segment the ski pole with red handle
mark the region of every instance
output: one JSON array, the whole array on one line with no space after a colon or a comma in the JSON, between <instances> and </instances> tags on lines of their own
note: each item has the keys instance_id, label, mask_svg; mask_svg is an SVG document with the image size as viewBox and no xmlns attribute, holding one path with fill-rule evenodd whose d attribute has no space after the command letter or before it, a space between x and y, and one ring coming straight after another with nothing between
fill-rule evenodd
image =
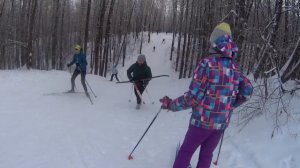
<instances>
[{"instance_id":1,"label":"ski pole with red handle","mask_svg":"<svg viewBox=\"0 0 300 168\"><path fill-rule=\"evenodd\" d=\"M213 162L214 165L218 165L218 161L221 149L224 135L224 131L221 138L221 143L220 144L218 153L216 161Z\"/></svg>"},{"instance_id":2,"label":"ski pole with red handle","mask_svg":"<svg viewBox=\"0 0 300 168\"><path fill-rule=\"evenodd\" d=\"M128 157L128 160L132 160L133 158L133 156L132 155L135 150L145 135L148 131L151 126L154 122L161 111L162 110L160 107L160 109L153 119L148 127L142 136L139 140L138 142L134 148L131 152Z\"/></svg>"}]
</instances>

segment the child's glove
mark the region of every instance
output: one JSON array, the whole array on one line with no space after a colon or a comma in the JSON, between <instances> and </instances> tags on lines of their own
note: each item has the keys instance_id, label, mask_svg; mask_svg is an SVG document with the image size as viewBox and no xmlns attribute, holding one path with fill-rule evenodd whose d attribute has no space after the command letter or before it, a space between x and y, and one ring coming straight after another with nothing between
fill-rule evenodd
<instances>
[{"instance_id":1,"label":"child's glove","mask_svg":"<svg viewBox=\"0 0 300 168\"><path fill-rule=\"evenodd\" d=\"M172 101L173 100L168 97L168 96L166 96L162 98L160 100L161 104L162 102L161 108L164 109L169 109L169 106Z\"/></svg>"}]
</instances>

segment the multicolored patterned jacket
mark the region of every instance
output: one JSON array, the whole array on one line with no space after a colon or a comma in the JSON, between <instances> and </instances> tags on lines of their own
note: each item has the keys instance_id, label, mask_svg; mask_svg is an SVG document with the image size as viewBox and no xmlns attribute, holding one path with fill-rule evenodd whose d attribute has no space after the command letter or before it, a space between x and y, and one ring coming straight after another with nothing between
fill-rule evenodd
<instances>
[{"instance_id":1,"label":"multicolored patterned jacket","mask_svg":"<svg viewBox=\"0 0 300 168\"><path fill-rule=\"evenodd\" d=\"M253 88L250 82L239 70L234 60L235 55L237 48L231 40L230 36L223 36L221 42L214 45L212 49L210 49L210 56L201 60L196 69L188 91L184 95L179 97L171 102L169 108L172 111L178 111L190 108L192 108L193 112L190 120L190 124L199 127L207 129L222 130L228 127L233 109L239 106L247 100L252 95Z\"/></svg>"}]
</instances>

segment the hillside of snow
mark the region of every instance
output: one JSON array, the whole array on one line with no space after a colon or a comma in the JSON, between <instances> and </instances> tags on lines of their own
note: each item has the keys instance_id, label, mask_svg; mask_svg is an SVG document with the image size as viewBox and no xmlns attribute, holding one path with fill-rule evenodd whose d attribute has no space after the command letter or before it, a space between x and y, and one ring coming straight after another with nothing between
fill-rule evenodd
<instances>
[{"instance_id":1,"label":"hillside of snow","mask_svg":"<svg viewBox=\"0 0 300 168\"><path fill-rule=\"evenodd\" d=\"M175 98L183 94L188 88L191 79L177 80L178 74L173 71L169 56L172 34L152 34L151 43L143 45L143 52L146 56L148 65L152 68L152 75L170 74L170 78L158 78L151 81L143 95L146 104L139 110L135 110L135 96L131 94L132 84L118 84L109 81L110 76L104 78L90 74L85 77L97 96L97 99L90 94L95 104L93 106L85 96L80 81L80 76L75 80L78 93L70 94L63 94L62 92L69 90L71 74L67 71L52 71L22 70L0 71L1 92L0 105L0 168L119 168L171 168L174 160L176 148L179 142L183 141L188 125L191 109L175 113L162 111L136 150L133 154L134 159L129 161L127 157L142 135L160 108L159 99L166 95ZM295 134L300 134L300 116L298 112L290 126L286 127L272 139L270 137L273 127L271 120L263 116L252 121L246 128L239 132L234 120L226 131L218 166L210 166L215 168L300 168L300 140ZM127 68L136 60L137 53L135 49L126 62L126 67L119 66L119 75L121 80L127 80L126 73ZM292 104L295 111L300 109L299 98L295 97ZM194 155L191 165L195 168L198 153ZM162 38L166 38L166 44L161 44ZM214 161L218 150L215 150ZM157 46L154 53L153 46Z\"/></svg>"}]
</instances>

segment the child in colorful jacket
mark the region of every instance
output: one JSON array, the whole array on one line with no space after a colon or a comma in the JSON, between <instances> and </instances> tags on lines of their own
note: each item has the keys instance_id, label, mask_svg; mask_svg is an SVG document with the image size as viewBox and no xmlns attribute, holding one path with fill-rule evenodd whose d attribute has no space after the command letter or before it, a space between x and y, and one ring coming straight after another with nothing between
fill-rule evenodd
<instances>
[{"instance_id":1,"label":"child in colorful jacket","mask_svg":"<svg viewBox=\"0 0 300 168\"><path fill-rule=\"evenodd\" d=\"M209 57L202 59L197 66L188 91L184 95L172 100L166 96L160 100L162 104L162 109L166 109L174 112L187 109L192 108L192 113L188 130L183 143L180 149L177 157L172 168L188 168L192 156L196 149L201 145L197 167L198 168L209 168L213 156L213 152L229 123L233 109L239 106L247 100L252 94L253 88L250 82L239 70L235 60L237 55L237 47L232 40L230 26L226 23L220 23L213 31L210 38L211 47L210 48Z\"/></svg>"}]
</instances>

